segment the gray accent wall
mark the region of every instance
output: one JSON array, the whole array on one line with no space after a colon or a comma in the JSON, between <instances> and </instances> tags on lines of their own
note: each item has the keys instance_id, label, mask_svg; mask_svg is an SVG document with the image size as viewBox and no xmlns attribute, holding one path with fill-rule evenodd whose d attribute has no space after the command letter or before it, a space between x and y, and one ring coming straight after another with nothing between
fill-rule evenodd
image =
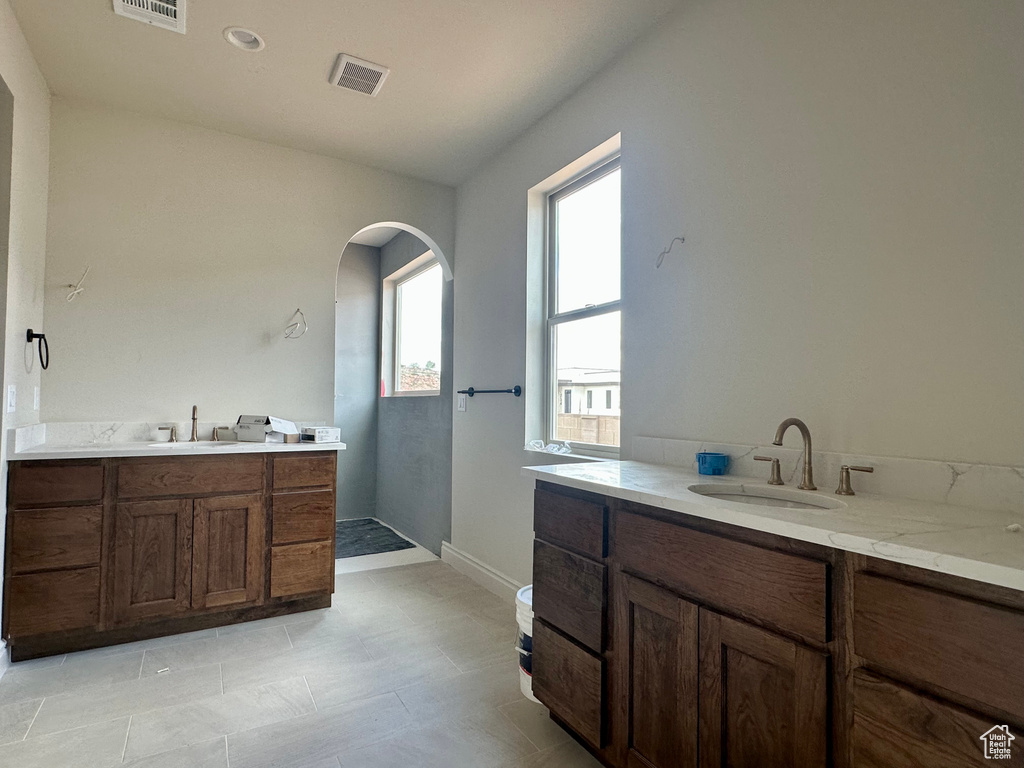
<instances>
[{"instance_id":1,"label":"gray accent wall","mask_svg":"<svg viewBox=\"0 0 1024 768\"><path fill-rule=\"evenodd\" d=\"M436 554L440 554L441 542L451 537L452 447L453 283L445 280L442 297L441 396L387 397L379 400L377 434L377 517ZM380 277L384 279L429 249L418 238L403 232L381 248Z\"/></svg>"},{"instance_id":2,"label":"gray accent wall","mask_svg":"<svg viewBox=\"0 0 1024 768\"><path fill-rule=\"evenodd\" d=\"M380 249L351 243L344 251L339 265L336 300L334 425L342 428L342 439L348 448L338 454L337 520L377 516L378 479L377 474L379 375L379 344L381 261Z\"/></svg>"}]
</instances>

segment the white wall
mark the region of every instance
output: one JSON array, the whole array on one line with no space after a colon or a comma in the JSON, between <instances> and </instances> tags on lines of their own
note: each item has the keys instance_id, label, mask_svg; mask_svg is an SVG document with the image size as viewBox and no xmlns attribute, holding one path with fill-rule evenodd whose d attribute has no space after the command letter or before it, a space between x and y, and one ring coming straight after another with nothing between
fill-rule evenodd
<instances>
[{"instance_id":1,"label":"white wall","mask_svg":"<svg viewBox=\"0 0 1024 768\"><path fill-rule=\"evenodd\" d=\"M46 84L32 56L7 0L0 0L0 73L14 97L10 203L10 221L7 262L0 274L4 275L0 288L6 296L4 347L3 393L9 383L17 386L18 400L16 413L8 414L3 408L0 456L7 456L7 429L37 422L39 414L33 410L33 388L40 383L39 364L26 355L25 329L43 330L43 278L46 241L50 113L50 95ZM3 549L6 527L6 497L7 463L0 461L0 553ZM6 656L0 655L0 669Z\"/></svg>"},{"instance_id":2,"label":"white wall","mask_svg":"<svg viewBox=\"0 0 1024 768\"><path fill-rule=\"evenodd\" d=\"M375 247L351 243L344 250L337 273L335 331L335 377L334 424L342 428L342 439L348 447L338 455L336 519L375 517L377 512L378 403L380 388L380 334L381 250Z\"/></svg>"},{"instance_id":3,"label":"white wall","mask_svg":"<svg viewBox=\"0 0 1024 768\"><path fill-rule=\"evenodd\" d=\"M39 365L33 354L29 356L24 331L30 327L38 331L45 331L43 320L43 280L46 249L50 121L50 94L7 1L0 0L0 73L14 96L14 119L10 222L4 374L5 384L16 384L18 393L18 407L14 414L3 413L6 428L39 422L38 413L33 410L33 388L40 383Z\"/></svg>"},{"instance_id":4,"label":"white wall","mask_svg":"<svg viewBox=\"0 0 1024 768\"><path fill-rule=\"evenodd\" d=\"M454 237L454 190L353 164L170 121L55 99L52 114L50 222L46 302L53 361L43 384L44 420L184 420L195 403L202 420L230 421L242 413L267 413L302 420L333 420L334 298L339 257L352 234L378 221L402 221L425 231L449 253ZM282 331L297 307L302 307L311 330L299 340L284 340ZM92 266L82 296L67 304L63 284L77 280L86 266Z\"/></svg>"},{"instance_id":5,"label":"white wall","mask_svg":"<svg viewBox=\"0 0 1024 768\"><path fill-rule=\"evenodd\" d=\"M689 2L459 188L458 194L455 387L517 384L525 373L527 189L621 130L623 181L623 445L638 434L766 444L783 417L804 417L821 450L1024 465L1024 293L1024 98L1024 3L925 2L708 0ZM454 415L453 545L521 582L530 581L531 484L521 478L524 401L495 397ZM656 271L655 258L676 234L687 238Z\"/></svg>"}]
</instances>

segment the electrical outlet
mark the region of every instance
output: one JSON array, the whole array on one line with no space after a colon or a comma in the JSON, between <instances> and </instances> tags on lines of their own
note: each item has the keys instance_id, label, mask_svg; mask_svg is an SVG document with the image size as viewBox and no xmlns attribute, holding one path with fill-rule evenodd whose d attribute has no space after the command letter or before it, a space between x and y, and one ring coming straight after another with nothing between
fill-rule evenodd
<instances>
[{"instance_id":1,"label":"electrical outlet","mask_svg":"<svg viewBox=\"0 0 1024 768\"><path fill-rule=\"evenodd\" d=\"M457 407L458 411L463 412L467 410L467 394L458 394Z\"/></svg>"},{"instance_id":2,"label":"electrical outlet","mask_svg":"<svg viewBox=\"0 0 1024 768\"><path fill-rule=\"evenodd\" d=\"M40 410L40 387L35 385L33 395L33 409L36 411Z\"/></svg>"},{"instance_id":3,"label":"electrical outlet","mask_svg":"<svg viewBox=\"0 0 1024 768\"><path fill-rule=\"evenodd\" d=\"M7 413L14 413L16 410L17 397L16 392L16 385L12 384L8 386L7 393L7 398L6 409Z\"/></svg>"}]
</instances>

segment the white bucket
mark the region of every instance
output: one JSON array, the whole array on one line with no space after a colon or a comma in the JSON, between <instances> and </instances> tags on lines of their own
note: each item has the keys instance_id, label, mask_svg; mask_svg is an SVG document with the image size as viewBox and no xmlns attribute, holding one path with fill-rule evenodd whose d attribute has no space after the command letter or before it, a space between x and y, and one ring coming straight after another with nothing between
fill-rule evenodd
<instances>
[{"instance_id":1,"label":"white bucket","mask_svg":"<svg viewBox=\"0 0 1024 768\"><path fill-rule=\"evenodd\" d=\"M533 620L534 616L532 608L533 592L533 585L528 585L518 591L516 597L516 618L519 629L516 645L516 649L519 655L519 671L521 691L526 698L537 703L541 703L532 695L532 648Z\"/></svg>"}]
</instances>

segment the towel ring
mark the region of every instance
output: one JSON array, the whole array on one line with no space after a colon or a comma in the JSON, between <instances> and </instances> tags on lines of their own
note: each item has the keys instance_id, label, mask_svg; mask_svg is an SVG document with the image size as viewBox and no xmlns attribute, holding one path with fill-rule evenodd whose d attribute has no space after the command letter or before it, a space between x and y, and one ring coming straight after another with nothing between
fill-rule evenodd
<instances>
[{"instance_id":1,"label":"towel ring","mask_svg":"<svg viewBox=\"0 0 1024 768\"><path fill-rule=\"evenodd\" d=\"M33 341L38 340L38 355L42 369L45 370L48 368L50 358L47 340L45 334L35 333L32 329L28 329L26 335L27 343L31 345Z\"/></svg>"}]
</instances>

